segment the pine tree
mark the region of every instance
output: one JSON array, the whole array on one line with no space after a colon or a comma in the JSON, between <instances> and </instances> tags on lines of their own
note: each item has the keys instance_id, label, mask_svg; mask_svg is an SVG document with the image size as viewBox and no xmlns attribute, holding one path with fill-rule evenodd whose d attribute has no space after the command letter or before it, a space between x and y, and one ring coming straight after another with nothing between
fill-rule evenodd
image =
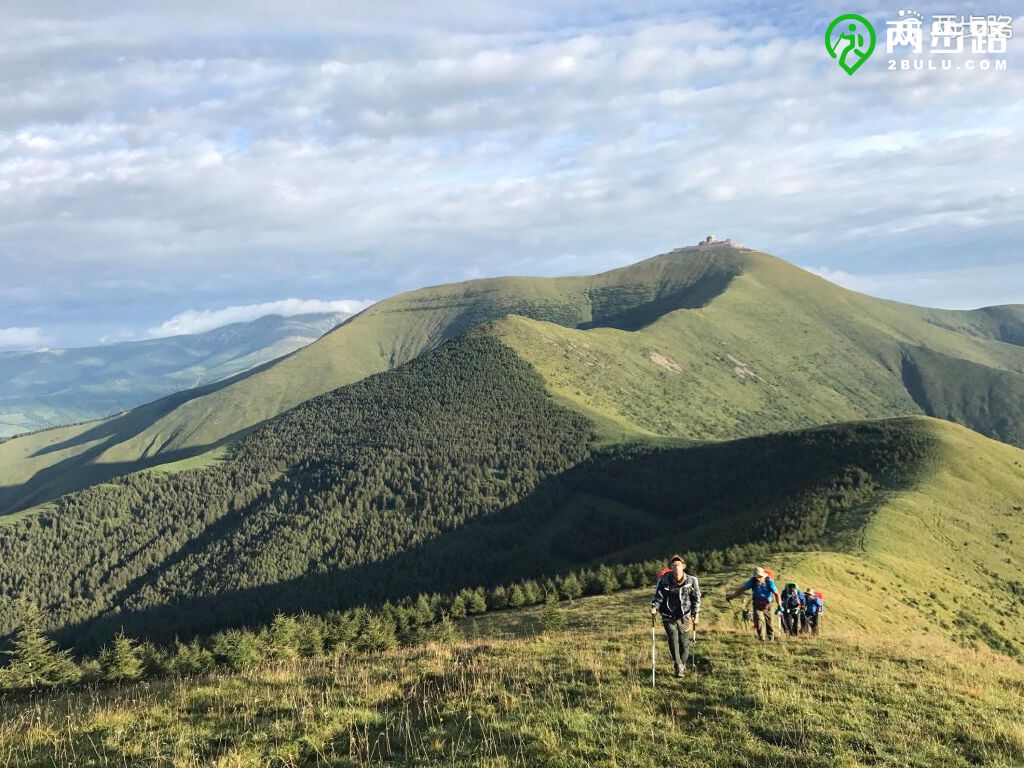
<instances>
[{"instance_id":1,"label":"pine tree","mask_svg":"<svg viewBox=\"0 0 1024 768\"><path fill-rule=\"evenodd\" d=\"M484 588L478 588L465 591L466 608L468 614L480 614L486 612L487 608L485 593Z\"/></svg>"},{"instance_id":2,"label":"pine tree","mask_svg":"<svg viewBox=\"0 0 1024 768\"><path fill-rule=\"evenodd\" d=\"M560 585L561 596L568 600L572 600L581 596L583 591L581 584L575 574L571 573L561 580Z\"/></svg>"},{"instance_id":3,"label":"pine tree","mask_svg":"<svg viewBox=\"0 0 1024 768\"><path fill-rule=\"evenodd\" d=\"M544 596L543 591L537 582L531 579L524 582L523 585L524 600L526 605L535 605L543 602Z\"/></svg>"},{"instance_id":4,"label":"pine tree","mask_svg":"<svg viewBox=\"0 0 1024 768\"><path fill-rule=\"evenodd\" d=\"M508 590L508 606L512 608L517 608L522 606L525 604L526 600L522 587L516 583Z\"/></svg>"},{"instance_id":5,"label":"pine tree","mask_svg":"<svg viewBox=\"0 0 1024 768\"><path fill-rule=\"evenodd\" d=\"M15 633L12 650L7 653L10 661L3 678L5 687L30 689L56 686L76 682L82 674L67 650L59 649L56 643L47 637L42 630L43 616L38 606L24 599L20 599L17 608L20 618L20 623Z\"/></svg>"},{"instance_id":6,"label":"pine tree","mask_svg":"<svg viewBox=\"0 0 1024 768\"><path fill-rule=\"evenodd\" d=\"M130 681L139 679L143 673L143 664L135 641L120 632L114 637L112 645L102 651L99 659L105 680L112 682Z\"/></svg>"},{"instance_id":7,"label":"pine tree","mask_svg":"<svg viewBox=\"0 0 1024 768\"><path fill-rule=\"evenodd\" d=\"M551 632L563 629L565 625L565 619L562 612L559 608L557 594L553 591L547 593L544 605L540 613L540 619L541 627L543 632Z\"/></svg>"},{"instance_id":8,"label":"pine tree","mask_svg":"<svg viewBox=\"0 0 1024 768\"><path fill-rule=\"evenodd\" d=\"M317 657L324 652L324 639L321 622L317 617L306 614L301 617L299 624L301 630L297 639L297 647L300 656L307 658Z\"/></svg>"},{"instance_id":9,"label":"pine tree","mask_svg":"<svg viewBox=\"0 0 1024 768\"><path fill-rule=\"evenodd\" d=\"M273 657L279 659L294 659L299 657L299 641L300 627L298 621L293 617L277 614L274 618L269 630L267 641L269 645L269 650Z\"/></svg>"},{"instance_id":10,"label":"pine tree","mask_svg":"<svg viewBox=\"0 0 1024 768\"><path fill-rule=\"evenodd\" d=\"M216 659L235 671L241 671L257 664L262 659L262 651L258 638L251 632L244 630L228 630L214 636L212 643L212 650Z\"/></svg>"},{"instance_id":11,"label":"pine tree","mask_svg":"<svg viewBox=\"0 0 1024 768\"><path fill-rule=\"evenodd\" d=\"M460 593L453 598L449 610L450 614L453 618L460 619L465 618L467 614L467 608L464 596Z\"/></svg>"},{"instance_id":12,"label":"pine tree","mask_svg":"<svg viewBox=\"0 0 1024 768\"><path fill-rule=\"evenodd\" d=\"M498 585L491 590L490 605L495 609L505 609L508 605L508 599L507 592L504 586Z\"/></svg>"},{"instance_id":13,"label":"pine tree","mask_svg":"<svg viewBox=\"0 0 1024 768\"><path fill-rule=\"evenodd\" d=\"M187 644L183 644L179 641L175 641L175 651L170 660L170 667L173 673L184 676L205 674L212 670L215 664L213 654L196 640L194 640Z\"/></svg>"},{"instance_id":14,"label":"pine tree","mask_svg":"<svg viewBox=\"0 0 1024 768\"><path fill-rule=\"evenodd\" d=\"M619 588L619 583L612 569L602 564L592 576L590 590L594 594L608 594Z\"/></svg>"},{"instance_id":15,"label":"pine tree","mask_svg":"<svg viewBox=\"0 0 1024 768\"><path fill-rule=\"evenodd\" d=\"M413 622L416 627L423 627L432 624L435 618L435 614L433 608L425 595L420 594L417 599L413 607Z\"/></svg>"},{"instance_id":16,"label":"pine tree","mask_svg":"<svg viewBox=\"0 0 1024 768\"><path fill-rule=\"evenodd\" d=\"M433 641L448 645L453 644L461 640L461 635L457 626L451 619L448 614L444 614L439 622L432 627L428 637Z\"/></svg>"},{"instance_id":17,"label":"pine tree","mask_svg":"<svg viewBox=\"0 0 1024 768\"><path fill-rule=\"evenodd\" d=\"M356 649L362 651L381 651L393 649L397 644L394 626L385 617L366 612L355 642Z\"/></svg>"}]
</instances>

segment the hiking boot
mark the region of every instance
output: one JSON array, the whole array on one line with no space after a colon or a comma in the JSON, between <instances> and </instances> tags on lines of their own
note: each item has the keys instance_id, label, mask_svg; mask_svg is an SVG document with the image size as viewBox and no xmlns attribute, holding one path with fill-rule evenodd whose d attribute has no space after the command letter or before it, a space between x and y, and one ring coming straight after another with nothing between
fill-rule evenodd
<instances>
[{"instance_id":1,"label":"hiking boot","mask_svg":"<svg viewBox=\"0 0 1024 768\"><path fill-rule=\"evenodd\" d=\"M674 674L676 678L680 678L684 676L685 672L685 668L676 665L674 670Z\"/></svg>"}]
</instances>

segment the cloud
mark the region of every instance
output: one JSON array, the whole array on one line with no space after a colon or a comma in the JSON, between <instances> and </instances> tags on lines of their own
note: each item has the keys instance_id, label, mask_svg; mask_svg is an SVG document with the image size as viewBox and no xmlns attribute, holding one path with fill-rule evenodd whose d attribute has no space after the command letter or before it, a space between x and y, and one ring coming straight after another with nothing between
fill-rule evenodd
<instances>
[{"instance_id":1,"label":"cloud","mask_svg":"<svg viewBox=\"0 0 1024 768\"><path fill-rule=\"evenodd\" d=\"M46 346L52 342L52 338L45 334L40 327L7 327L0 329L0 349L40 348Z\"/></svg>"},{"instance_id":2,"label":"cloud","mask_svg":"<svg viewBox=\"0 0 1024 768\"><path fill-rule=\"evenodd\" d=\"M879 282L878 278L873 276L852 274L843 270L833 269L826 267L820 267L802 266L803 269L842 287L862 293L870 293L878 287Z\"/></svg>"},{"instance_id":3,"label":"cloud","mask_svg":"<svg viewBox=\"0 0 1024 768\"><path fill-rule=\"evenodd\" d=\"M1024 88L1024 45L1008 45L1009 67L1003 72L889 72L880 52L851 79L823 52L821 11L796 6L696 2L685 9L639 0L625 14L611 2L437 3L403 7L390 0L366 8L342 1L326 9L307 0L286 6L263 0L240 18L226 5L184 0L169 11L154 3L100 3L104 11L85 16L74 3L41 4L15 0L14 22L0 29L5 66L0 111L0 324L59 328L63 335L160 328L182 306L236 306L289 295L384 296L400 288L501 273L554 274L566 264L590 273L695 241L710 231L806 263L853 275L881 273L898 263L906 272L1008 263L1015 259L1024 223L1024 140L1020 94ZM893 10L879 1L860 9L881 23ZM921 299L912 282L902 300Z\"/></svg>"},{"instance_id":4,"label":"cloud","mask_svg":"<svg viewBox=\"0 0 1024 768\"><path fill-rule=\"evenodd\" d=\"M269 315L293 316L302 314L323 313L339 313L348 315L356 313L369 306L373 302L354 300L337 300L333 301L311 300L289 299L256 304L232 306L217 310L188 310L178 314L158 326L147 330L150 337L162 337L186 334L197 334L233 323L248 322Z\"/></svg>"},{"instance_id":5,"label":"cloud","mask_svg":"<svg viewBox=\"0 0 1024 768\"><path fill-rule=\"evenodd\" d=\"M808 271L845 288L878 297L906 302L908 296L914 296L914 303L925 306L955 309L974 309L986 306L1010 304L1024 304L1024 263L1018 262L996 266L980 267L966 266L958 269L868 274L856 274L824 267L802 267Z\"/></svg>"}]
</instances>

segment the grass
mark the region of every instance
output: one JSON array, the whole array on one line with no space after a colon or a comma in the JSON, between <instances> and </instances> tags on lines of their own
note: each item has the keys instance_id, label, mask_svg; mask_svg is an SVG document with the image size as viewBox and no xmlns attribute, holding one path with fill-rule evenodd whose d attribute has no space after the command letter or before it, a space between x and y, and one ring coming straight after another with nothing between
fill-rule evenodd
<instances>
[{"instance_id":1,"label":"grass","mask_svg":"<svg viewBox=\"0 0 1024 768\"><path fill-rule=\"evenodd\" d=\"M610 439L631 434L676 436L698 440L719 440L828 423L924 413L954 420L1007 442L1024 443L1018 426L1024 416L1024 348L986 337L978 326L967 326L962 312L947 319L942 312L884 302L840 289L767 255L757 254L741 275L705 307L667 313L632 333L611 327L569 328L527 317L504 318L491 330L535 366L557 397L596 420ZM922 385L909 386L907 378L912 373L925 379Z\"/></svg>"},{"instance_id":2,"label":"grass","mask_svg":"<svg viewBox=\"0 0 1024 768\"><path fill-rule=\"evenodd\" d=\"M161 474L172 474L178 472L195 469L201 469L221 464L229 458L233 449L233 444L225 444L200 454L175 461L159 464L139 471Z\"/></svg>"},{"instance_id":3,"label":"grass","mask_svg":"<svg viewBox=\"0 0 1024 768\"><path fill-rule=\"evenodd\" d=\"M989 650L960 647L945 639L851 633L826 627L824 635L759 646L720 601L710 601L696 646L695 673L679 682L671 678L659 629L660 679L652 689L647 590L636 590L580 600L562 608L568 622L565 631L540 634L535 609L487 615L464 625L469 639L447 646L431 644L407 650L360 656L342 654L322 662L274 663L237 676L221 675L88 690L6 702L0 706L0 766L141 764L174 766L309 765L662 765L681 762L696 766L1012 765L1024 758L1024 667Z\"/></svg>"}]
</instances>

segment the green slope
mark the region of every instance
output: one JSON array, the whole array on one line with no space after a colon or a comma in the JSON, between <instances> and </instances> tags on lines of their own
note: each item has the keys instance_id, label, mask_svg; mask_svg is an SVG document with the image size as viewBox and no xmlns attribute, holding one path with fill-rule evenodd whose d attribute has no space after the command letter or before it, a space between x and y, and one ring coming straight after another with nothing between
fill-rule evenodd
<instances>
[{"instance_id":1,"label":"green slope","mask_svg":"<svg viewBox=\"0 0 1024 768\"><path fill-rule=\"evenodd\" d=\"M138 464L180 459L231 440L252 426L314 396L402 363L478 324L515 312L571 325L597 321L624 324L640 322L631 312L653 305L659 308L697 306L725 287L732 276L742 270L747 257L733 251L691 254L684 258L652 259L627 268L585 278L498 278L429 288L403 294L379 303L352 318L315 343L279 361L221 383L166 398L112 420L43 432L0 444L0 514L23 508L133 469Z\"/></svg>"},{"instance_id":2,"label":"green slope","mask_svg":"<svg viewBox=\"0 0 1024 768\"><path fill-rule=\"evenodd\" d=\"M1024 666L1017 659L1022 651L1019 571L1024 565L1018 541L1024 497L1024 452L939 421L919 419L903 425L930 435L932 462L914 484L888 493L855 541L837 549L771 553L762 563L774 565L781 580L811 581L826 593L828 612L823 635L758 647L738 617L740 606L722 600L724 590L746 576L740 568L701 574L705 597L693 672L682 681L671 680L660 633L658 686L650 686L649 588L563 602L555 611L566 628L542 632L543 608L488 612L462 622L464 638L364 654L343 640L318 657L289 661L269 659L238 673L219 672L51 695L9 696L0 706L0 752L17 765L52 765L73 756L78 765L149 763L183 765L354 764L532 766L537 765L856 766L1014 766L1024 761ZM665 553L687 543L663 534Z\"/></svg>"},{"instance_id":3,"label":"green slope","mask_svg":"<svg viewBox=\"0 0 1024 768\"><path fill-rule=\"evenodd\" d=\"M982 334L991 310L979 310L973 326L964 325L973 313L946 313L877 300L847 291L760 253L726 291L702 308L668 313L632 334L609 328L573 329L525 318L505 318L490 329L535 366L555 393L568 403L602 422L609 434L673 435L695 439L721 439L831 422L924 413L955 420L999 439L1024 445L1024 348ZM907 386L907 359L929 361L918 366L923 385ZM947 319L950 327L939 327L935 318ZM934 363L941 357L951 365Z\"/></svg>"},{"instance_id":4,"label":"green slope","mask_svg":"<svg viewBox=\"0 0 1024 768\"><path fill-rule=\"evenodd\" d=\"M558 396L597 421L608 436L659 435L716 440L828 422L928 413L957 420L993 436L1019 443L1024 386L1024 353L1019 306L957 313L923 309L882 301L844 290L771 256L747 249L717 245L679 250L596 276L559 278L499 278L421 289L380 302L297 353L227 382L158 401L114 420L44 432L0 444L0 512L12 512L144 465L183 459L234 440L258 423L316 395L398 365L479 324L497 322L495 331L538 369ZM942 396L908 391L903 361L912 355L942 355L972 372L962 392L946 393L951 375L947 366L926 366L926 390L943 389Z\"/></svg>"}]
</instances>

